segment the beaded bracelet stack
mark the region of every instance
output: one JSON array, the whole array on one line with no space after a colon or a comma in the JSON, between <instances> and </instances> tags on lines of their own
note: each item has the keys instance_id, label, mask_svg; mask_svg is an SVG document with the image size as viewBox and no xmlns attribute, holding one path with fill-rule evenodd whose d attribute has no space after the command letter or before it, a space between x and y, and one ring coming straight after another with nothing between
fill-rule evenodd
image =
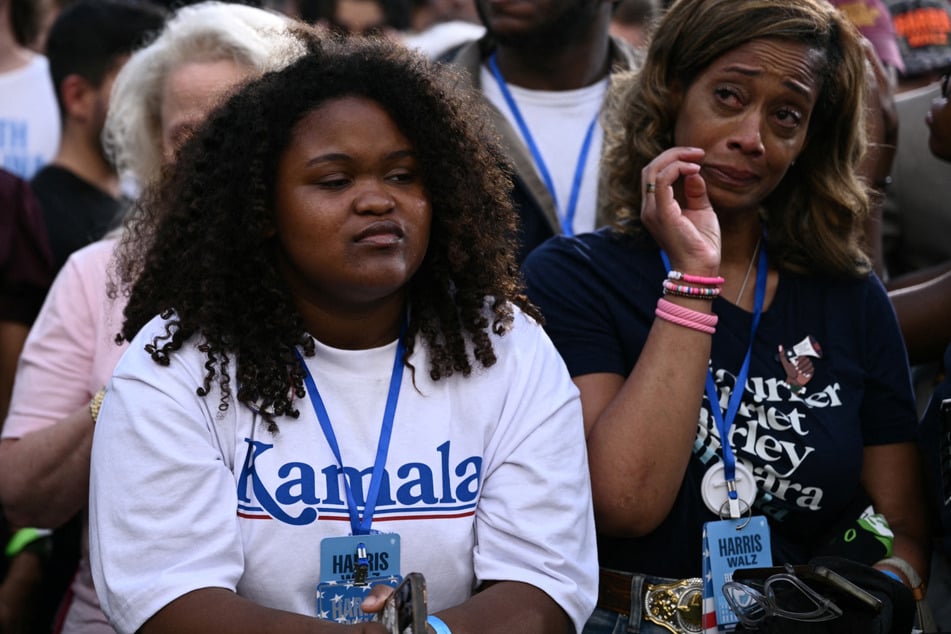
<instances>
[{"instance_id":1,"label":"beaded bracelet stack","mask_svg":"<svg viewBox=\"0 0 951 634\"><path fill-rule=\"evenodd\" d=\"M706 277L690 275L671 270L663 283L663 294L697 299L712 300L720 294L724 279L720 277ZM656 317L675 324L709 334L713 334L719 318L714 314L700 312L673 303L663 297L658 300L658 304L655 313Z\"/></svg>"},{"instance_id":2,"label":"beaded bracelet stack","mask_svg":"<svg viewBox=\"0 0 951 634\"><path fill-rule=\"evenodd\" d=\"M723 277L709 277L695 276L671 270L663 283L665 295L673 295L698 299L713 299L719 295L724 281ZM680 280L687 284L679 284Z\"/></svg>"}]
</instances>

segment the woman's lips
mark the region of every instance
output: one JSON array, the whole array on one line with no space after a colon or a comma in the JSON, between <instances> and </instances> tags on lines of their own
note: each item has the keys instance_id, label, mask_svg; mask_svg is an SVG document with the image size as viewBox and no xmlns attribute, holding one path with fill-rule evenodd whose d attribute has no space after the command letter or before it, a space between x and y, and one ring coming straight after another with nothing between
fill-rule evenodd
<instances>
[{"instance_id":1,"label":"woman's lips","mask_svg":"<svg viewBox=\"0 0 951 634\"><path fill-rule=\"evenodd\" d=\"M729 166L703 165L702 172L705 177L721 184L739 187L745 187L756 183L759 179L758 175L750 170L734 168Z\"/></svg>"},{"instance_id":2,"label":"woman's lips","mask_svg":"<svg viewBox=\"0 0 951 634\"><path fill-rule=\"evenodd\" d=\"M354 242L373 245L386 246L394 244L402 240L404 236L403 230L397 223L390 221L380 221L370 225L358 233L354 238Z\"/></svg>"}]
</instances>

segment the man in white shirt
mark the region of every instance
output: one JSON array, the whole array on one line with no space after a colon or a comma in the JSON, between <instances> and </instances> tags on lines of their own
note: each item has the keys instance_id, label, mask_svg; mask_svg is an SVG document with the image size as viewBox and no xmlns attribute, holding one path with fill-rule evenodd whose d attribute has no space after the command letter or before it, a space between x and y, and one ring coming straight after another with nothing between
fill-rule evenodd
<instances>
[{"instance_id":1,"label":"man in white shirt","mask_svg":"<svg viewBox=\"0 0 951 634\"><path fill-rule=\"evenodd\" d=\"M535 247L554 234L589 232L611 220L598 204L600 154L603 133L598 119L611 72L636 66L638 57L629 45L608 35L613 5L609 0L536 0L515 5L477 0L478 13L488 33L481 39L468 43L444 58L466 70L473 85L480 89L491 107L491 118L516 169L513 196L520 214L519 263Z\"/></svg>"},{"instance_id":2,"label":"man in white shirt","mask_svg":"<svg viewBox=\"0 0 951 634\"><path fill-rule=\"evenodd\" d=\"M38 3L21 0L0 0L0 166L26 180L55 154L60 138L59 114L46 58L27 48L38 33L39 16L35 13ZM15 2L24 5L14 10Z\"/></svg>"}]
</instances>

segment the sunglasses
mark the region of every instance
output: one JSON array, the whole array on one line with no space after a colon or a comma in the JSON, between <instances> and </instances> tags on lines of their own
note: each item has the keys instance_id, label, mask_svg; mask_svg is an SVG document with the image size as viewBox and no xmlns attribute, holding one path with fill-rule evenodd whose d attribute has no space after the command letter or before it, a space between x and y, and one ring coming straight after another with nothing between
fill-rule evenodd
<instances>
[{"instance_id":1,"label":"sunglasses","mask_svg":"<svg viewBox=\"0 0 951 634\"><path fill-rule=\"evenodd\" d=\"M743 625L753 628L758 627L767 617L776 616L802 622L820 622L834 619L842 615L842 610L831 600L819 594L794 574L786 573L778 573L770 576L758 587L735 581L730 581L724 584L722 591L731 608Z\"/></svg>"}]
</instances>

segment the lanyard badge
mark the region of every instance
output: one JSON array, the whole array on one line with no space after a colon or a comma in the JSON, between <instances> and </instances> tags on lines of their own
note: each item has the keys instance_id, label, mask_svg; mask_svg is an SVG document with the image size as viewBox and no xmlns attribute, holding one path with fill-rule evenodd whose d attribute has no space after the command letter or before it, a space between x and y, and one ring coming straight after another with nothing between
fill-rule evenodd
<instances>
[{"instance_id":1,"label":"lanyard badge","mask_svg":"<svg viewBox=\"0 0 951 634\"><path fill-rule=\"evenodd\" d=\"M352 534L348 536L329 537L321 540L320 579L316 589L316 614L320 618L341 623L356 623L370 620L374 615L364 613L359 606L375 584L385 584L395 588L402 579L400 572L400 539L398 534L385 534L370 530L383 476L403 375L404 338L406 327L404 319L396 349L388 392L374 464L362 516L359 510L350 481L345 472L342 455L328 413L312 376L303 359L298 355L305 371L305 384L321 428L336 459L344 482Z\"/></svg>"},{"instance_id":2,"label":"lanyard badge","mask_svg":"<svg viewBox=\"0 0 951 634\"><path fill-rule=\"evenodd\" d=\"M766 518L761 515L748 518L734 519L730 518L705 523L703 529L703 631L707 634L732 631L739 619L722 591L724 584L732 579L733 572L738 568L767 567L772 565L770 534Z\"/></svg>"},{"instance_id":3,"label":"lanyard badge","mask_svg":"<svg viewBox=\"0 0 951 634\"><path fill-rule=\"evenodd\" d=\"M704 634L733 631L738 619L722 592L723 584L732 579L732 572L738 568L770 566L772 562L769 527L765 516L751 516L751 507L756 495L756 488L752 472L745 465L737 462L729 440L729 431L738 412L750 367L753 347L765 300L768 266L766 249L762 248L759 253L753 316L748 347L725 412L721 410L712 371L708 369L705 385L705 390L721 441L721 461L707 470L701 483L701 495L708 509L722 519L704 523L702 538L703 609L702 624ZM668 272L671 264L663 250L661 254Z\"/></svg>"}]
</instances>

